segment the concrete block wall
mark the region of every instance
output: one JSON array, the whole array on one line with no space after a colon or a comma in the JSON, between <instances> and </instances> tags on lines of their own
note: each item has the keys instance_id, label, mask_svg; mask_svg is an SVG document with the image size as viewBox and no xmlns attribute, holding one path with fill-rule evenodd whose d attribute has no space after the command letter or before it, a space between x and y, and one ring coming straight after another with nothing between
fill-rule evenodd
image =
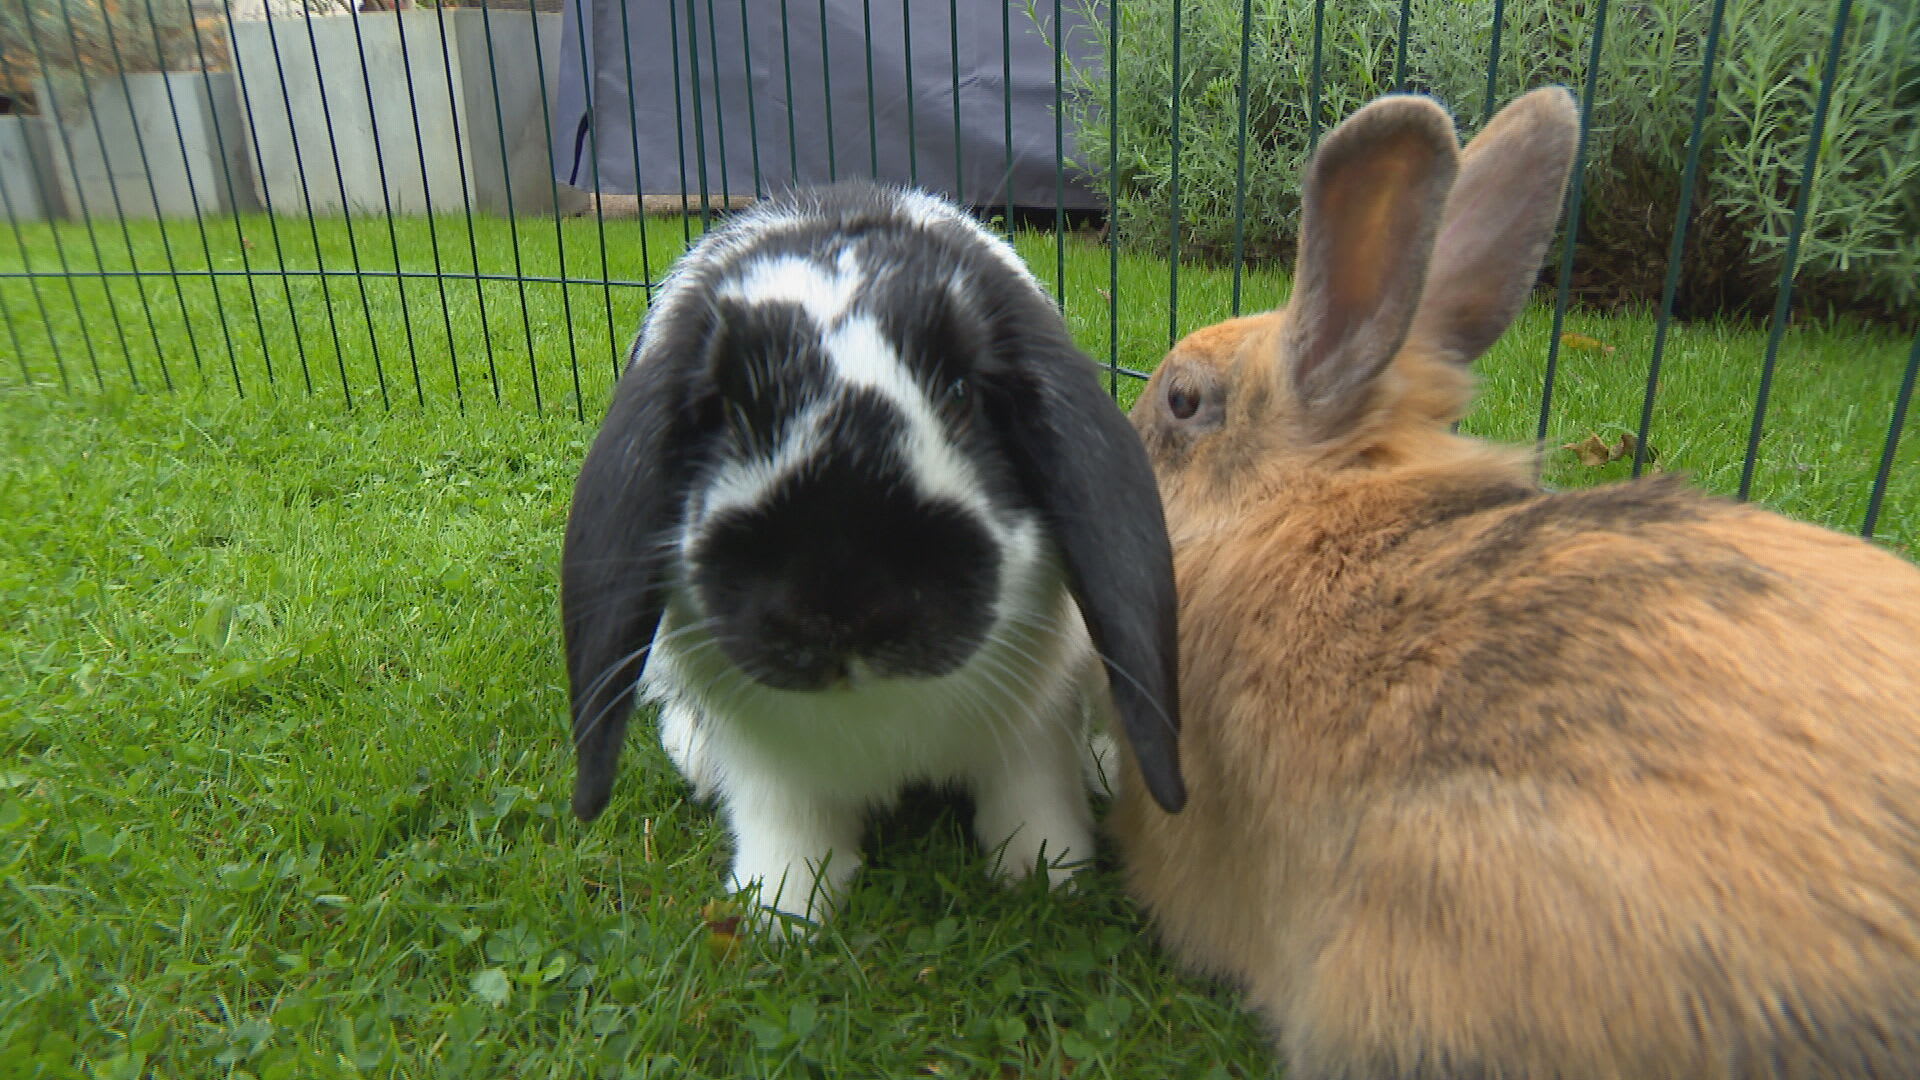
<instances>
[{"instance_id":1,"label":"concrete block wall","mask_svg":"<svg viewBox=\"0 0 1920 1080\"><path fill-rule=\"evenodd\" d=\"M65 214L141 218L190 216L195 213L256 209L245 153L245 140L234 78L230 73L151 72L89 77L83 87L77 80L35 83L47 136L35 154L43 171L51 173Z\"/></svg>"},{"instance_id":2,"label":"concrete block wall","mask_svg":"<svg viewBox=\"0 0 1920 1080\"><path fill-rule=\"evenodd\" d=\"M0 220L31 221L65 216L65 206L55 177L50 169L53 128L51 123L42 117L16 114L0 116L0 194Z\"/></svg>"},{"instance_id":3,"label":"concrete block wall","mask_svg":"<svg viewBox=\"0 0 1920 1080\"><path fill-rule=\"evenodd\" d=\"M417 9L405 12L236 23L233 50L240 83L251 111L251 130L261 167L259 199L279 213L338 212L451 212L464 209L463 192L475 209L499 213L516 212L552 211L555 191L542 118L542 94L532 53L537 44L546 63L548 109L558 69L559 15L497 11ZM562 210L570 209L585 197L562 186ZM494 51L491 67L486 56L489 31Z\"/></svg>"}]
</instances>

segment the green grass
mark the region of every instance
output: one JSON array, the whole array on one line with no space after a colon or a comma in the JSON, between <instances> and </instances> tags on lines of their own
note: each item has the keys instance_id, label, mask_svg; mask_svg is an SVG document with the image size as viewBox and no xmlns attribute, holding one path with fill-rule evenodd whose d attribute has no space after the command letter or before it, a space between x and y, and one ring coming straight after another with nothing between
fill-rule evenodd
<instances>
[{"instance_id":1,"label":"green grass","mask_svg":"<svg viewBox=\"0 0 1920 1080\"><path fill-rule=\"evenodd\" d=\"M153 279L0 281L11 360L0 371L0 912L0 1071L9 1077L688 1076L1257 1076L1272 1067L1257 1029L1227 993L1175 974L1105 865L1073 896L988 882L957 805L926 795L883 823L842 918L815 943L779 948L714 936L709 910L725 871L725 834L710 810L692 805L644 723L634 735L613 806L591 827L572 820L554 582L569 487L644 293L571 285L572 334L555 285L526 287L542 409L536 413L516 284L485 285L501 395L495 404L473 283L448 281L450 346L433 280L405 285L422 368L417 398L393 280L367 280L370 322L353 279L330 282L342 346L336 355L317 279L291 279L298 329L276 277L248 282ZM1790 513L1857 528L1907 343L1866 329L1798 328L1786 338L1756 492ZM1696 325L1673 331L1653 438L1663 460L1721 491L1736 484L1764 336L1750 329ZM1652 320L1577 314L1568 326L1616 349L1563 353L1552 440L1612 435L1636 424ZM1534 308L1487 362L1486 396L1468 426L1507 438L1531 438L1550 315ZM1165 266L1129 258L1122 264L1121 362L1150 367L1167 336ZM1067 300L1076 335L1106 356L1106 253L1069 240ZM1911 554L1920 529L1920 455L1908 439L1881 524L1885 540ZM1181 269L1180 331L1226 313L1231 283L1219 271ZM84 229L25 230L36 269L92 257ZM595 223L565 223L568 274L601 273ZM520 226L525 273L556 274L552 223ZM606 225L612 275L642 277L634 222ZM512 267L505 223L481 221L485 273ZM383 221L355 225L362 262L392 266ZM430 265L422 222L398 223L409 266ZM319 223L326 265L351 266L339 222ZM168 231L178 262L199 266L199 236L190 224ZM1577 484L1625 469L1587 470L1557 453L1549 478ZM132 226L140 266L163 266L156 227ZM243 221L256 268L273 254L266 218ZM210 229L215 266L239 265L230 224ZM653 270L670 260L678 224L652 223ZM1285 283L1252 274L1248 308L1275 302ZM1052 240L1029 236L1022 248L1050 281ZM63 394L49 339L59 343L73 392ZM368 328L388 378L383 409ZM20 250L0 247L0 271L20 268ZM307 227L278 222L290 245Z\"/></svg>"}]
</instances>

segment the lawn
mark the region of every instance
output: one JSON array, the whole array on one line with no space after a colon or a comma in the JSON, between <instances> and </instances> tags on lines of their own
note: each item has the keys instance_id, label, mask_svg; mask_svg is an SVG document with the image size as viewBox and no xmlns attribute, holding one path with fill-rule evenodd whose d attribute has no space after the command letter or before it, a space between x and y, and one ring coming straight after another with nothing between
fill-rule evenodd
<instances>
[{"instance_id":1,"label":"lawn","mask_svg":"<svg viewBox=\"0 0 1920 1080\"><path fill-rule=\"evenodd\" d=\"M1 279L0 388L0 925L0 1060L8 1077L841 1076L1258 1076L1272 1064L1231 994L1174 973L1104 865L1072 896L991 884L966 836L965 808L927 793L882 823L842 918L815 943L778 949L724 932L725 838L711 811L693 804L640 724L611 808L591 827L572 820L554 580L569 487L646 292L616 285L275 275L264 277ZM1852 326L1803 326L1784 345L1754 492L1788 513L1857 529L1909 342ZM1652 440L1661 461L1725 492L1737 485L1765 333L1696 324L1672 330ZM633 221L570 220L560 228L501 222L434 221L447 269L525 275L610 277L644 281L672 260L680 224L652 221L645 263ZM196 225L97 228L108 267L125 267L128 237L141 268L242 266L353 267L343 226L250 218ZM1652 319L1574 313L1566 328L1592 340L1562 351L1550 443L1615 437L1637 425ZM1536 306L1485 363L1485 397L1467 427L1504 438L1532 438L1552 313ZM1169 334L1165 263L1128 257L1121 266L1121 363L1150 367ZM1068 314L1088 350L1108 356L1107 255L1086 238L1065 242ZM427 221L356 220L352 242L363 267L433 270ZM1911 554L1920 535L1920 438L1907 439L1879 525L1883 540ZM1192 329L1229 311L1230 275L1182 267L1177 329ZM34 269L96 265L84 228L21 227ZM1567 485L1624 473L1554 452L1547 476ZM1256 272L1245 283L1250 309L1280 298L1282 279ZM1044 280L1053 280L1054 241L1035 234L1021 243ZM20 248L0 239L0 273L22 269Z\"/></svg>"}]
</instances>

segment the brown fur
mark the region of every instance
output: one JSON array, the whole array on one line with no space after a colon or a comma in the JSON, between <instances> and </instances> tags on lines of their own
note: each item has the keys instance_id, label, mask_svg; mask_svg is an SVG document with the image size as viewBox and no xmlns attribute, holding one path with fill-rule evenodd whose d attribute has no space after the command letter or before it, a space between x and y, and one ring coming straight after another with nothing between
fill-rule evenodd
<instances>
[{"instance_id":1,"label":"brown fur","mask_svg":"<svg viewBox=\"0 0 1920 1080\"><path fill-rule=\"evenodd\" d=\"M1403 159L1407 125L1453 133L1437 107L1400 96L1371 105L1330 136L1308 176L1300 284L1289 308L1205 328L1175 346L1133 413L1156 465L1174 543L1181 608L1182 763L1192 800L1175 816L1155 808L1126 761L1114 818L1130 882L1173 951L1195 967L1235 979L1272 1026L1293 1078L1920 1077L1920 570L1868 543L1692 491L1668 477L1558 495L1537 490L1525 455L1449 433L1469 394L1466 367L1512 320L1551 233L1577 122L1566 93L1549 89L1521 97L1466 152L1447 201L1418 185L1422 168L1452 175L1452 162L1401 167L1403 206L1441 225L1381 236L1378 210L1347 216L1315 187L1342 183L1325 146L1360 170ZM1307 243L1353 251L1426 285L1414 310L1346 275L1329 289ZM1387 354L1299 356L1345 319ZM1199 394L1193 419L1169 411L1173 386ZM1301 371L1347 364L1340 378Z\"/></svg>"}]
</instances>

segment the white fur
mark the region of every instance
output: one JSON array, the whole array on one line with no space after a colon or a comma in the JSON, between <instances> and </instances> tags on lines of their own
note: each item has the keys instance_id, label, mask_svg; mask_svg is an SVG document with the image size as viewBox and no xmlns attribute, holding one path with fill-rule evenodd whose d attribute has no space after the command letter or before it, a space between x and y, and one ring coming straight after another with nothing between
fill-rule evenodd
<instances>
[{"instance_id":1,"label":"white fur","mask_svg":"<svg viewBox=\"0 0 1920 1080\"><path fill-rule=\"evenodd\" d=\"M873 390L889 400L907 420L908 431L903 449L909 474L914 477L922 494L956 501L987 521L999 541L1005 543L1005 532L997 528L973 466L944 435L925 394L882 333L874 317L858 313L845 319L826 339L826 351L840 384Z\"/></svg>"},{"instance_id":2,"label":"white fur","mask_svg":"<svg viewBox=\"0 0 1920 1080\"><path fill-rule=\"evenodd\" d=\"M842 251L833 267L824 267L816 260L787 255L763 258L750 262L744 271L724 283L719 290L720 296L751 304L782 302L800 305L817 326L823 330L835 326L849 309L857 292L867 280L852 251Z\"/></svg>"},{"instance_id":3,"label":"white fur","mask_svg":"<svg viewBox=\"0 0 1920 1080\"><path fill-rule=\"evenodd\" d=\"M695 493L691 506L690 520L701 523L724 511L753 505L761 500L771 488L819 453L822 447L820 428L825 405L816 405L809 408L790 423L783 439L770 456L728 459L716 470L705 488ZM688 529L680 547L684 555L698 534L697 529Z\"/></svg>"},{"instance_id":4,"label":"white fur","mask_svg":"<svg viewBox=\"0 0 1920 1080\"><path fill-rule=\"evenodd\" d=\"M909 189L900 193L901 203L915 223L926 225L945 223L959 226L985 244L1000 262L1043 296L1050 296L1017 253L1003 238L987 229L975 219L944 200L923 191Z\"/></svg>"},{"instance_id":5,"label":"white fur","mask_svg":"<svg viewBox=\"0 0 1920 1080\"><path fill-rule=\"evenodd\" d=\"M1082 709L1087 670L1098 668L1077 609L1064 591L1061 573L1034 537L1023 536L1003 567L1002 612L986 645L958 670L935 680L855 678L847 689L791 693L755 684L727 662L703 627L690 592L680 589L668 610L642 680L642 695L660 702L661 744L700 797L719 799L734 837L733 888L758 887L762 906L815 921L828 912L860 861L859 841L867 812L892 805L904 783L917 779L964 784L976 793L975 835L985 850L1001 853L995 870L1019 878L1046 859L1050 883L1060 883L1093 854ZM1041 611L1040 620L1023 620L1007 612ZM830 871L815 891L817 870L825 863Z\"/></svg>"}]
</instances>

